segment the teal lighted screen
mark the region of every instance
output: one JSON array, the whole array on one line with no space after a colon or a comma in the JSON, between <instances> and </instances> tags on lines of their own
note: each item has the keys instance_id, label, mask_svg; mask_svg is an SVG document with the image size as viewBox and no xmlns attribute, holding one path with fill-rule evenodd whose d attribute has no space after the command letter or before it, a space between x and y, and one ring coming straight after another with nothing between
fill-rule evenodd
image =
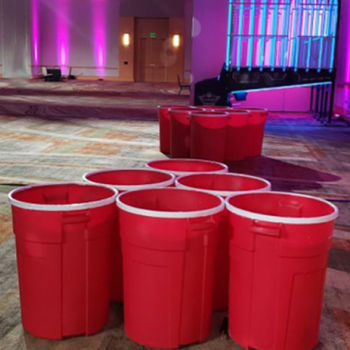
<instances>
[{"instance_id":1,"label":"teal lighted screen","mask_svg":"<svg viewBox=\"0 0 350 350\"><path fill-rule=\"evenodd\" d=\"M338 0L293 0L289 1L281 0L228 0L228 24L226 66L239 70L244 67L249 69L256 68L279 68L310 69L324 69L333 70L339 5Z\"/></svg>"}]
</instances>

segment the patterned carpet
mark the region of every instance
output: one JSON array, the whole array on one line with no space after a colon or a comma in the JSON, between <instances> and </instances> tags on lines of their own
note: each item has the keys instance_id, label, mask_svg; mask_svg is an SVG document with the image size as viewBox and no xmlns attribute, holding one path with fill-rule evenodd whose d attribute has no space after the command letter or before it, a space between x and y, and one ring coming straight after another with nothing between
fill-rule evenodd
<instances>
[{"instance_id":1,"label":"patterned carpet","mask_svg":"<svg viewBox=\"0 0 350 350\"><path fill-rule=\"evenodd\" d=\"M116 303L112 307L109 323L101 333L91 337L77 337L58 342L37 339L24 332L21 327L15 253L10 210L7 200L7 192L18 184L70 181L79 181L83 173L91 170L118 167L141 167L147 160L164 157L158 150L158 128L155 111L157 88L153 87L153 97L146 96L148 92L145 86L140 98L150 111L144 119L142 114L121 112L113 119L95 118L89 113L88 118L28 117L17 117L6 114L0 115L0 349L40 349L73 349L143 349L126 338L123 332L122 306ZM286 190L314 195L332 200L340 209L340 216L337 220L328 268L321 327L320 343L316 350L350 350L350 225L348 221L350 213L350 129L337 125L329 127L321 126L308 115L298 115L271 113L267 124L262 157L228 164L232 171L253 174L271 179L274 190ZM214 313L213 330L207 343L187 347L191 349L241 349L219 330L225 313ZM172 87L168 92L159 91L159 99L168 103L186 103L187 97L178 97L176 88ZM126 98L123 104L133 106L135 98L133 90L132 97ZM110 91L110 97L99 98L100 104L117 97Z\"/></svg>"}]
</instances>

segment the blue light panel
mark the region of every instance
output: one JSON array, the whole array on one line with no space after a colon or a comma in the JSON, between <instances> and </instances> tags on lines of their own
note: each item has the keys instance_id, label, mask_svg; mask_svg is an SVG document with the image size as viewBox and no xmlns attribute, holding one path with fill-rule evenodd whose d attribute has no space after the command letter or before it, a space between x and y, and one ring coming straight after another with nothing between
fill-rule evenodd
<instances>
[{"instance_id":1,"label":"blue light panel","mask_svg":"<svg viewBox=\"0 0 350 350\"><path fill-rule=\"evenodd\" d=\"M233 68L239 70L243 67L250 69L257 67L262 70L266 62L272 70L276 67L282 67L285 71L286 67L292 67L296 71L300 68L311 69L309 68L326 69L333 70L334 60L338 8L339 0L228 0L228 25L226 59L226 66L234 65ZM278 61L276 57L277 40L281 43L281 53ZM267 35L267 21L271 17L271 34ZM247 62L242 66L242 57L247 57ZM283 26L278 29L280 22ZM245 20L250 21L245 25Z\"/></svg>"}]
</instances>

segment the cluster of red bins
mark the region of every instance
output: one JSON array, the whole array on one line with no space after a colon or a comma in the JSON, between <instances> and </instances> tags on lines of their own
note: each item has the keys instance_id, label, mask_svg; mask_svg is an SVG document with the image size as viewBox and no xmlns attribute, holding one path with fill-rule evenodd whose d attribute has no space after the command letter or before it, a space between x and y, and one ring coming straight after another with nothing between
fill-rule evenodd
<instances>
[{"instance_id":1,"label":"cluster of red bins","mask_svg":"<svg viewBox=\"0 0 350 350\"><path fill-rule=\"evenodd\" d=\"M242 160L248 157L253 157L261 155L264 133L264 129L266 118L268 113L266 109L260 108L243 108L212 106L186 106L164 105L158 107L158 113L160 137L160 151L165 154L169 154L171 157L182 158L207 159L221 162Z\"/></svg>"},{"instance_id":2,"label":"cluster of red bins","mask_svg":"<svg viewBox=\"0 0 350 350\"><path fill-rule=\"evenodd\" d=\"M85 183L66 183L28 186L16 189L9 194L13 215L13 223L16 242L22 321L25 330L38 337L54 339L84 334L89 335L102 330L108 319L110 300L124 302L124 329L129 338L142 345L159 348L172 348L205 341L210 333L212 311L228 309L229 334L242 347L266 350L311 350L318 341L325 273L333 225L338 208L324 200L304 195L270 191L270 184L267 180L252 176L227 172L227 166L218 162L187 159L165 159L148 162L148 169L116 169L91 172L83 176Z\"/></svg>"}]
</instances>

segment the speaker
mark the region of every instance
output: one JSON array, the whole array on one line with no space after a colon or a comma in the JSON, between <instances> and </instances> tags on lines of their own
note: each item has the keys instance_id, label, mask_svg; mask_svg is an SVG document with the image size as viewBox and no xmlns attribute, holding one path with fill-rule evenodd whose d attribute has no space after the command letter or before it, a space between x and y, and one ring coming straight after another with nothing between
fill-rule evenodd
<instances>
[{"instance_id":1,"label":"speaker","mask_svg":"<svg viewBox=\"0 0 350 350\"><path fill-rule=\"evenodd\" d=\"M53 81L57 82L62 80L62 78L61 69L57 68L48 68L47 71L47 75L45 77L45 81Z\"/></svg>"}]
</instances>

